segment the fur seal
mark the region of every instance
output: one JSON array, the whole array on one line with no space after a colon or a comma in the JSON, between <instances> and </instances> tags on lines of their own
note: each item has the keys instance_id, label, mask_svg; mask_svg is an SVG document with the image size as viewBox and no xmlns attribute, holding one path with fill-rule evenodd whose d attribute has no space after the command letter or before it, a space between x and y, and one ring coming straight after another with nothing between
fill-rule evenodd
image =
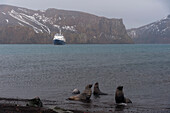
<instances>
[{"instance_id":1,"label":"fur seal","mask_svg":"<svg viewBox=\"0 0 170 113\"><path fill-rule=\"evenodd\" d=\"M69 97L68 99L70 100L74 100L78 101L82 100L83 101L90 100L91 95L92 93L92 89L91 91L92 84L90 84L86 86L84 91L82 91L84 92L78 95Z\"/></svg>"},{"instance_id":2,"label":"fur seal","mask_svg":"<svg viewBox=\"0 0 170 113\"><path fill-rule=\"evenodd\" d=\"M74 89L72 92L72 94L80 94L80 91L78 89Z\"/></svg>"},{"instance_id":3,"label":"fur seal","mask_svg":"<svg viewBox=\"0 0 170 113\"><path fill-rule=\"evenodd\" d=\"M99 83L97 81L94 86L93 94L96 95L109 95L106 93L104 93L100 91L99 87Z\"/></svg>"},{"instance_id":4,"label":"fur seal","mask_svg":"<svg viewBox=\"0 0 170 113\"><path fill-rule=\"evenodd\" d=\"M116 103L131 103L133 102L129 99L124 97L123 88L123 86L118 86L116 90L115 97Z\"/></svg>"}]
</instances>

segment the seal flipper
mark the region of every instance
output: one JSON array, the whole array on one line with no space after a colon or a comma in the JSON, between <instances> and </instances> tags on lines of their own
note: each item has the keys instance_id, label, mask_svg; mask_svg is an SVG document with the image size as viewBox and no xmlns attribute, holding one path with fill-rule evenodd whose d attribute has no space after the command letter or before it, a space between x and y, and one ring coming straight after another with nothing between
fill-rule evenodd
<instances>
[{"instance_id":1,"label":"seal flipper","mask_svg":"<svg viewBox=\"0 0 170 113\"><path fill-rule=\"evenodd\" d=\"M125 103L132 103L132 102L129 98L125 98Z\"/></svg>"},{"instance_id":2,"label":"seal flipper","mask_svg":"<svg viewBox=\"0 0 170 113\"><path fill-rule=\"evenodd\" d=\"M100 92L99 95L109 95L106 93Z\"/></svg>"},{"instance_id":3,"label":"seal flipper","mask_svg":"<svg viewBox=\"0 0 170 113\"><path fill-rule=\"evenodd\" d=\"M81 100L80 96L81 97L80 93L79 95L69 97L68 100L77 100L75 101Z\"/></svg>"}]
</instances>

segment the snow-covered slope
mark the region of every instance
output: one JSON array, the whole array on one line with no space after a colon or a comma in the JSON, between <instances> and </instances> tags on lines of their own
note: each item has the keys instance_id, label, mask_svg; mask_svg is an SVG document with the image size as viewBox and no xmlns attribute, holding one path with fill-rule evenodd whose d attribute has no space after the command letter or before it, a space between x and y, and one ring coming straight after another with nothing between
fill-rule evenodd
<instances>
[{"instance_id":1,"label":"snow-covered slope","mask_svg":"<svg viewBox=\"0 0 170 113\"><path fill-rule=\"evenodd\" d=\"M74 31L72 32L76 31L75 26L76 25L72 25L70 26L66 25L62 26L54 24L54 22L55 18L51 17L46 17L45 15L46 11L35 11L35 13L34 13L31 11L27 9L23 8L13 8L8 11L4 12L5 11L1 11L1 18L4 18L0 20L1 21L0 23L3 24L4 24L4 19L6 22L5 24L17 24L23 26L28 26L33 28L36 33L43 33L45 32L50 34L51 32L50 28L47 26L54 27L51 29L57 29L55 30L62 29L68 30L70 31ZM61 20L61 18L60 16L58 20ZM8 20L13 20L11 21Z\"/></svg>"},{"instance_id":2,"label":"snow-covered slope","mask_svg":"<svg viewBox=\"0 0 170 113\"><path fill-rule=\"evenodd\" d=\"M133 40L137 43L170 43L170 15L160 20L150 24L143 26L142 27L128 30L128 33L130 37L132 37Z\"/></svg>"},{"instance_id":3,"label":"snow-covered slope","mask_svg":"<svg viewBox=\"0 0 170 113\"><path fill-rule=\"evenodd\" d=\"M104 17L100 17L90 14L81 12L69 11L53 9L41 10L32 10L24 8L12 6L4 5L0 5L0 32L3 32L0 36L0 43L3 43L6 39L5 43L19 43L21 39L21 38L26 37L23 33L28 33L27 39L24 39L27 44L27 40L31 41L34 43L39 43L40 39L35 37L43 37L41 38L44 40L43 43L47 43L52 42L52 37L53 37L55 33L59 32L61 30L65 37L67 41L67 43L133 43L132 41L127 34L125 27L123 24L122 19L108 19ZM9 35L13 33L13 34L10 38ZM16 38L17 39L12 38L12 36ZM48 37L48 39L45 38ZM33 39L34 36L35 38Z\"/></svg>"}]
</instances>

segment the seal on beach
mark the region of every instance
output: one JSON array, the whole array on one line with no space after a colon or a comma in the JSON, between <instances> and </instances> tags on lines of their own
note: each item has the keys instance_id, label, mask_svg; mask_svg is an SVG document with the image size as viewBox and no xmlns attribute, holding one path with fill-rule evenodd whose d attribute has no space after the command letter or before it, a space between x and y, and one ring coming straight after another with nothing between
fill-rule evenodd
<instances>
[{"instance_id":1,"label":"seal on beach","mask_svg":"<svg viewBox=\"0 0 170 113\"><path fill-rule=\"evenodd\" d=\"M116 103L131 103L133 102L129 99L124 97L123 88L123 86L118 86L116 90L115 97Z\"/></svg>"},{"instance_id":2,"label":"seal on beach","mask_svg":"<svg viewBox=\"0 0 170 113\"><path fill-rule=\"evenodd\" d=\"M39 107L43 107L43 104L39 97L36 97L30 100L29 99L29 103L25 106Z\"/></svg>"},{"instance_id":3,"label":"seal on beach","mask_svg":"<svg viewBox=\"0 0 170 113\"><path fill-rule=\"evenodd\" d=\"M80 94L80 91L78 89L74 89L72 92L72 94Z\"/></svg>"},{"instance_id":4,"label":"seal on beach","mask_svg":"<svg viewBox=\"0 0 170 113\"><path fill-rule=\"evenodd\" d=\"M100 91L99 87L99 83L97 81L94 86L93 94L96 95L109 95L106 93L104 93Z\"/></svg>"},{"instance_id":5,"label":"seal on beach","mask_svg":"<svg viewBox=\"0 0 170 113\"><path fill-rule=\"evenodd\" d=\"M83 100L83 101L90 100L90 99L92 93L92 89L91 91L92 84L90 84L86 86L84 91L82 91L84 92L78 95L69 97L68 99L70 100L74 100L78 101Z\"/></svg>"}]
</instances>

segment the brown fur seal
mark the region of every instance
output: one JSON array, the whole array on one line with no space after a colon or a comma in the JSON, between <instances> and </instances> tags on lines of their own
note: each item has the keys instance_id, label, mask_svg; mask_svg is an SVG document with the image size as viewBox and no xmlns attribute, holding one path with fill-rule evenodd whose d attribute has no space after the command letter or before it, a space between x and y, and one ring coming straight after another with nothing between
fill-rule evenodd
<instances>
[{"instance_id":1,"label":"brown fur seal","mask_svg":"<svg viewBox=\"0 0 170 113\"><path fill-rule=\"evenodd\" d=\"M94 86L93 94L96 95L109 95L106 93L104 93L100 91L99 87L99 83L97 81Z\"/></svg>"},{"instance_id":2,"label":"brown fur seal","mask_svg":"<svg viewBox=\"0 0 170 113\"><path fill-rule=\"evenodd\" d=\"M124 97L123 88L123 86L118 86L116 90L115 97L116 103L131 103L133 102L129 99Z\"/></svg>"},{"instance_id":3,"label":"brown fur seal","mask_svg":"<svg viewBox=\"0 0 170 113\"><path fill-rule=\"evenodd\" d=\"M68 99L71 100L78 100L76 101L82 100L86 100L84 101L89 100L90 100L91 95L92 93L92 89L91 91L92 84L90 84L86 86L84 91L82 91L84 92L78 95L69 97Z\"/></svg>"}]
</instances>

